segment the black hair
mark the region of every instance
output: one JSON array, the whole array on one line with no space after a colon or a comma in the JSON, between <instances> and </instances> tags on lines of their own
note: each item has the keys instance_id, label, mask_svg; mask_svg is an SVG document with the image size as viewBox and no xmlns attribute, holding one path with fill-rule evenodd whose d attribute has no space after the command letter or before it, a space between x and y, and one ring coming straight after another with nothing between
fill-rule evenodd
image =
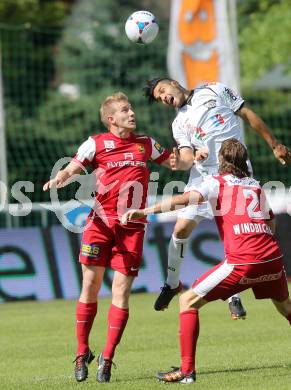
<instances>
[{"instance_id":1,"label":"black hair","mask_svg":"<svg viewBox=\"0 0 291 390\"><path fill-rule=\"evenodd\" d=\"M150 80L147 80L146 84L143 88L143 93L146 98L147 98L149 103L153 103L156 100L153 94L155 88L159 82L163 80L169 80L169 81L173 80L167 77L163 77L161 78L154 78Z\"/></svg>"}]
</instances>

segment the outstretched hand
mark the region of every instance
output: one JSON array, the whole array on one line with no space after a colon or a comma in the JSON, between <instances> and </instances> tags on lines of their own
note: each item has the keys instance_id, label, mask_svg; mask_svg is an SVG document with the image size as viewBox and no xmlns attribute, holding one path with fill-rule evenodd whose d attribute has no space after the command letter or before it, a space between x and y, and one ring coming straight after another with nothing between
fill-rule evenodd
<instances>
[{"instance_id":1,"label":"outstretched hand","mask_svg":"<svg viewBox=\"0 0 291 390\"><path fill-rule=\"evenodd\" d=\"M208 157L209 152L207 147L202 147L204 148L197 149L195 153L194 161L201 162L207 159Z\"/></svg>"},{"instance_id":2,"label":"outstretched hand","mask_svg":"<svg viewBox=\"0 0 291 390\"><path fill-rule=\"evenodd\" d=\"M62 170L58 172L55 178L50 180L43 185L43 191L46 191L52 188L58 188L56 189L63 187L67 184L68 184L69 175L68 174L65 170Z\"/></svg>"},{"instance_id":3,"label":"outstretched hand","mask_svg":"<svg viewBox=\"0 0 291 390\"><path fill-rule=\"evenodd\" d=\"M126 212L126 213L122 215L121 219L121 223L125 225L128 224L126 223L135 219L139 219L145 217L145 215L142 209L141 210L133 209Z\"/></svg>"},{"instance_id":4,"label":"outstretched hand","mask_svg":"<svg viewBox=\"0 0 291 390\"><path fill-rule=\"evenodd\" d=\"M46 191L52 188L60 188L61 186L61 184L60 179L58 179L57 177L55 178L51 180L50 180L43 185L43 191Z\"/></svg>"},{"instance_id":5,"label":"outstretched hand","mask_svg":"<svg viewBox=\"0 0 291 390\"><path fill-rule=\"evenodd\" d=\"M285 145L281 144L277 144L273 149L273 151L274 155L279 162L283 165L291 165L291 151Z\"/></svg>"}]
</instances>

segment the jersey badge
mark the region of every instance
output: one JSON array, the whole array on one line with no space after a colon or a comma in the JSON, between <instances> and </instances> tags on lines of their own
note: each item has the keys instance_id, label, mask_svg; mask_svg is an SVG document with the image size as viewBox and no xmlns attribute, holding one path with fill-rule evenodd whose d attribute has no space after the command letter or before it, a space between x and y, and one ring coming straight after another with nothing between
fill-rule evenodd
<instances>
[{"instance_id":1,"label":"jersey badge","mask_svg":"<svg viewBox=\"0 0 291 390\"><path fill-rule=\"evenodd\" d=\"M224 119L221 114L217 114L209 119L213 120L212 121L215 127L219 127L219 126L224 124L225 123Z\"/></svg>"},{"instance_id":2,"label":"jersey badge","mask_svg":"<svg viewBox=\"0 0 291 390\"><path fill-rule=\"evenodd\" d=\"M209 109L215 108L216 106L216 100L212 99L204 103L204 106Z\"/></svg>"},{"instance_id":3,"label":"jersey badge","mask_svg":"<svg viewBox=\"0 0 291 390\"><path fill-rule=\"evenodd\" d=\"M104 146L106 150L106 152L111 150L115 148L115 144L113 140L104 140Z\"/></svg>"},{"instance_id":4,"label":"jersey badge","mask_svg":"<svg viewBox=\"0 0 291 390\"><path fill-rule=\"evenodd\" d=\"M164 149L157 141L156 143L155 141L154 146L159 153L162 154L164 150Z\"/></svg>"},{"instance_id":5,"label":"jersey badge","mask_svg":"<svg viewBox=\"0 0 291 390\"><path fill-rule=\"evenodd\" d=\"M204 141L206 137L206 134L201 127L195 127L194 130L194 134L195 138L199 140Z\"/></svg>"},{"instance_id":6,"label":"jersey badge","mask_svg":"<svg viewBox=\"0 0 291 390\"><path fill-rule=\"evenodd\" d=\"M237 99L237 97L235 93L232 89L225 87L224 89L224 93L227 99L228 100L232 101L236 101Z\"/></svg>"},{"instance_id":7,"label":"jersey badge","mask_svg":"<svg viewBox=\"0 0 291 390\"><path fill-rule=\"evenodd\" d=\"M144 145L140 144L137 144L137 148L138 152L144 153L145 152L145 148Z\"/></svg>"}]
</instances>

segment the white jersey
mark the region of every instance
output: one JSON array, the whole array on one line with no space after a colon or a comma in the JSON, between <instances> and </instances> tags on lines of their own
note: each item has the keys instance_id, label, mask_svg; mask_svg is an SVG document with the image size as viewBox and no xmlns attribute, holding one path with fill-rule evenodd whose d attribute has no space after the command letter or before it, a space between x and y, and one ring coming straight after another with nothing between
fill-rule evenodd
<instances>
[{"instance_id":1,"label":"white jersey","mask_svg":"<svg viewBox=\"0 0 291 390\"><path fill-rule=\"evenodd\" d=\"M197 163L191 168L189 180L185 191L198 184L203 180L203 176L218 174L218 154L222 142L227 139L234 138L243 143L243 134L240 126L238 117L234 113L240 109L244 102L241 96L231 89L220 83L210 83L195 89L185 105L180 108L176 117L172 125L173 135L179 148L185 147L189 147L194 150L204 147L208 147L208 158L202 162Z\"/></svg>"}]
</instances>

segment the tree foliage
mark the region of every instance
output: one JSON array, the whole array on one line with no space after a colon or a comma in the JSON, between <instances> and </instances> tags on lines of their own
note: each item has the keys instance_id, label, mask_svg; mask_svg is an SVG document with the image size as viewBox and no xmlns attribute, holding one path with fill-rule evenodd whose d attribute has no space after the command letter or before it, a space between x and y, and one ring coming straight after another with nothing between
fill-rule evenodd
<instances>
[{"instance_id":1,"label":"tree foliage","mask_svg":"<svg viewBox=\"0 0 291 390\"><path fill-rule=\"evenodd\" d=\"M158 105L148 107L141 91L146 79L167 74L166 63L168 32L169 1L143 0L83 0L79 1L43 0L1 0L0 5L0 22L10 23L0 28L5 97L6 121L10 183L24 178L36 182L33 201L45 200L41 189L42 183L46 180L55 161L65 155L73 156L77 146L91 134L104 130L99 120L99 106L106 96L120 90L128 94L136 112L139 132L148 133L170 148L173 144L170 127L174 112ZM290 12L287 0L239 0L238 4L240 53L243 85L248 86L261 75L278 63L289 63L289 28ZM129 14L138 9L149 9L161 20L159 37L150 45L142 46L133 44L124 35L124 23ZM288 106L282 105L286 98L280 92L260 98L245 88L244 95L264 117L278 136L283 136L280 118L289 115ZM255 151L254 159L256 172L263 166L268 166L269 153L260 153L264 145L257 149L257 138L249 136L250 152ZM164 171L160 177L160 187L173 178L172 173ZM186 180L187 173L182 177L180 173L175 178ZM273 177L282 177L279 168ZM63 195L64 199L71 195L69 191ZM53 30L47 26L58 26Z\"/></svg>"},{"instance_id":2,"label":"tree foliage","mask_svg":"<svg viewBox=\"0 0 291 390\"><path fill-rule=\"evenodd\" d=\"M48 27L63 26L64 20L70 9L69 2L61 0L1 0L0 5L0 23L13 24L15 25L20 24L29 24L35 27Z\"/></svg>"},{"instance_id":3,"label":"tree foliage","mask_svg":"<svg viewBox=\"0 0 291 390\"><path fill-rule=\"evenodd\" d=\"M289 33L290 27L291 13L290 0L262 0L258 1L253 0L249 1L241 1L239 4L239 37L240 55L242 78L244 84L249 85L275 66L279 64L284 64L291 69L290 64L290 38Z\"/></svg>"},{"instance_id":4,"label":"tree foliage","mask_svg":"<svg viewBox=\"0 0 291 390\"><path fill-rule=\"evenodd\" d=\"M147 78L166 73L166 53L167 29L161 29L158 40L149 46L135 45L126 38L124 31L124 22L133 9L133 1L107 0L105 5L99 0L83 0L74 6L62 29L50 30L31 27L2 28L3 56L3 71L5 75L7 138L9 149L9 158L12 163L9 169L11 181L20 180L25 176L27 180L35 181L37 176L36 190L33 195L34 200L45 199L40 186L46 179L55 161L65 155L72 156L76 151L77 146L90 135L104 130L99 120L99 107L104 98L116 91L121 90L128 94L137 114L139 131L143 132L168 134L170 119L162 122L159 107L145 108L145 100L142 96L141 88ZM151 124L160 120L160 124L153 129L148 129ZM166 140L169 145L171 140L166 136Z\"/></svg>"}]
</instances>

